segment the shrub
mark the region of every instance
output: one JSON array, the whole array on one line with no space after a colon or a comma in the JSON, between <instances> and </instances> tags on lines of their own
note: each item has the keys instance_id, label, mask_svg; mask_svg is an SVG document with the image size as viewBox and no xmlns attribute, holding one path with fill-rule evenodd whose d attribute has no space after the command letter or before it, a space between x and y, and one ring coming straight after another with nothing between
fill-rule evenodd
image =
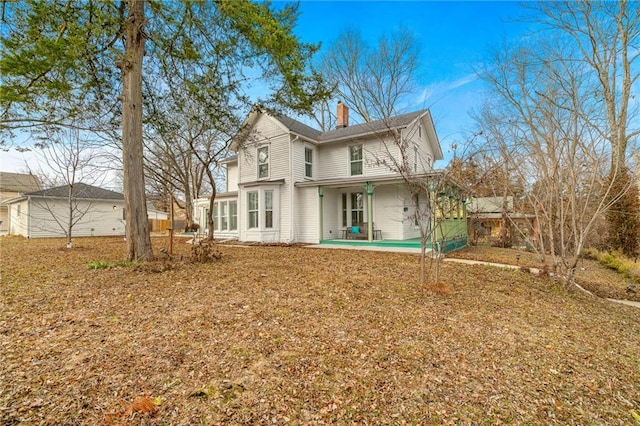
<instances>
[{"instance_id":1,"label":"shrub","mask_svg":"<svg viewBox=\"0 0 640 426\"><path fill-rule=\"evenodd\" d=\"M113 267L130 267L137 264L136 262L130 261L121 261L114 263L107 261L93 261L88 264L88 269L107 269Z\"/></svg>"},{"instance_id":2,"label":"shrub","mask_svg":"<svg viewBox=\"0 0 640 426\"><path fill-rule=\"evenodd\" d=\"M98 269L108 269L111 265L111 263L107 261L93 261L88 264L88 268L97 270Z\"/></svg>"},{"instance_id":3,"label":"shrub","mask_svg":"<svg viewBox=\"0 0 640 426\"><path fill-rule=\"evenodd\" d=\"M197 232L199 229L199 225L196 223L192 223L192 224L188 226L185 228L185 232Z\"/></svg>"},{"instance_id":4,"label":"shrub","mask_svg":"<svg viewBox=\"0 0 640 426\"><path fill-rule=\"evenodd\" d=\"M619 251L605 252L601 252L593 248L583 250L581 254L583 257L596 260L601 264L622 274L627 278L631 279L636 282L640 283L640 264L626 257Z\"/></svg>"},{"instance_id":5,"label":"shrub","mask_svg":"<svg viewBox=\"0 0 640 426\"><path fill-rule=\"evenodd\" d=\"M202 240L194 244L191 250L192 252L191 258L192 262L197 263L202 263L211 262L215 260L220 260L222 257L222 253L218 250L214 241Z\"/></svg>"}]
</instances>

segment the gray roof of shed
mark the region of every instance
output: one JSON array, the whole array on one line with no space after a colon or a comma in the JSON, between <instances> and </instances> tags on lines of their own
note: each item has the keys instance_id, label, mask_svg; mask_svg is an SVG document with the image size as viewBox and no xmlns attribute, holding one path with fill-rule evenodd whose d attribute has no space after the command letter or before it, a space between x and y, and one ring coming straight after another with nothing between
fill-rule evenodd
<instances>
[{"instance_id":1,"label":"gray roof of shed","mask_svg":"<svg viewBox=\"0 0 640 426\"><path fill-rule=\"evenodd\" d=\"M120 193L90 185L82 183L76 183L74 186L74 198L89 199L114 200L124 200L124 195ZM67 184L62 186L56 187L24 194L24 195L29 196L60 198L68 197L68 188Z\"/></svg>"},{"instance_id":2,"label":"gray roof of shed","mask_svg":"<svg viewBox=\"0 0 640 426\"><path fill-rule=\"evenodd\" d=\"M31 174L27 174L6 172L0 172L0 191L23 193L29 191L33 191L42 187L37 177Z\"/></svg>"}]
</instances>

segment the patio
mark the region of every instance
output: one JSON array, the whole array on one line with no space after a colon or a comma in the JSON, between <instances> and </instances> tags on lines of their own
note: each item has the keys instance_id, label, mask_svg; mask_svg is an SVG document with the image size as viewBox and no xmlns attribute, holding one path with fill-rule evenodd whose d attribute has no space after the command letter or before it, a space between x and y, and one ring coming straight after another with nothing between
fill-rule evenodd
<instances>
[{"instance_id":1,"label":"patio","mask_svg":"<svg viewBox=\"0 0 640 426\"><path fill-rule=\"evenodd\" d=\"M350 247L377 247L400 248L415 248L419 249L421 246L420 238L402 240L384 239L370 241L366 240L341 239L323 240L320 241L320 245L328 245ZM463 248L467 245L467 237L459 238L448 239L440 242L441 252L448 253ZM433 248L431 243L429 241L426 246L430 251Z\"/></svg>"}]
</instances>

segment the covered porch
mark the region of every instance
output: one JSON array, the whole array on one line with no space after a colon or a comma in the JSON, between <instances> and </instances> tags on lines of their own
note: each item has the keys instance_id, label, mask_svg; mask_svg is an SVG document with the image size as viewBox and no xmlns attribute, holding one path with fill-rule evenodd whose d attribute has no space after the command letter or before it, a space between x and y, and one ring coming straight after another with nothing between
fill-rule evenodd
<instances>
[{"instance_id":1,"label":"covered porch","mask_svg":"<svg viewBox=\"0 0 640 426\"><path fill-rule=\"evenodd\" d=\"M465 247L467 243L466 212L463 200L452 202L448 194L442 195L448 200L447 211L435 206L427 207L427 201L438 197L424 195L418 199L411 197L402 179L397 177L366 178L305 182L296 186L317 190L317 232L319 244L339 246L366 247L420 248L420 226L426 226L430 235L426 247L445 253ZM429 212L430 218L421 222L416 219L418 207L424 211Z\"/></svg>"}]
</instances>

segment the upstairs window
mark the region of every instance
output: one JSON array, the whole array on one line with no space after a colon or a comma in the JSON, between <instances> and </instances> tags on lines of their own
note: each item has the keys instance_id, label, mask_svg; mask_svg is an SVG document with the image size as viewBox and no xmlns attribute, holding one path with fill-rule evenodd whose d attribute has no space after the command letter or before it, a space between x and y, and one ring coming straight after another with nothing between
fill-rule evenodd
<instances>
[{"instance_id":1,"label":"upstairs window","mask_svg":"<svg viewBox=\"0 0 640 426\"><path fill-rule=\"evenodd\" d=\"M416 172L418 171L418 166L419 152L417 147L414 147L414 158L413 171Z\"/></svg>"},{"instance_id":2,"label":"upstairs window","mask_svg":"<svg viewBox=\"0 0 640 426\"><path fill-rule=\"evenodd\" d=\"M363 173L363 158L362 145L354 145L349 147L350 153L350 176L360 175L364 174Z\"/></svg>"},{"instance_id":3,"label":"upstairs window","mask_svg":"<svg viewBox=\"0 0 640 426\"><path fill-rule=\"evenodd\" d=\"M265 146L257 150L258 170L258 178L260 179L269 177L269 147Z\"/></svg>"},{"instance_id":4,"label":"upstairs window","mask_svg":"<svg viewBox=\"0 0 640 426\"><path fill-rule=\"evenodd\" d=\"M311 148L305 147L305 177L310 178L314 177L313 176L313 151Z\"/></svg>"}]
</instances>

